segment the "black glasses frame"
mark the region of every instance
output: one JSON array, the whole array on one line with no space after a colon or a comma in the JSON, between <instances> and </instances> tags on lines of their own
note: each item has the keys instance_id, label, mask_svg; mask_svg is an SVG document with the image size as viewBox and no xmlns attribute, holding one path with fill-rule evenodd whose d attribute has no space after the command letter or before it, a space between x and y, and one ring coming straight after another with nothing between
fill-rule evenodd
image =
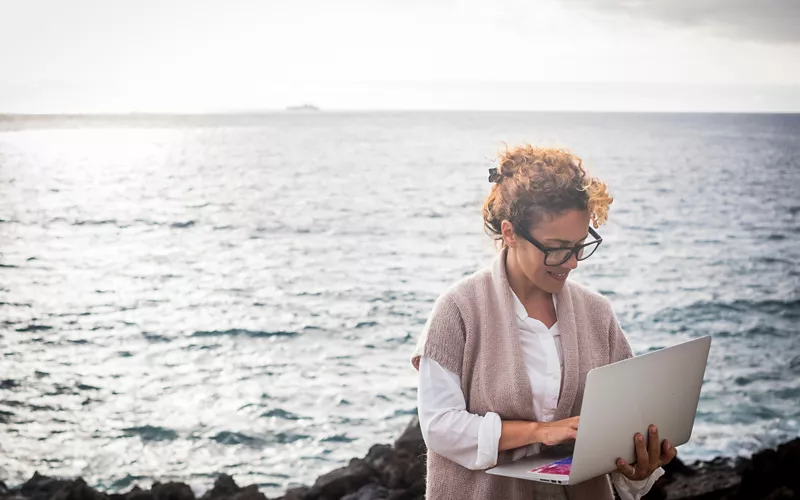
<instances>
[{"instance_id":1,"label":"black glasses frame","mask_svg":"<svg viewBox=\"0 0 800 500\"><path fill-rule=\"evenodd\" d=\"M595 240L571 248L567 247L553 248L546 247L539 242L534 238L520 225L511 223L519 234L538 249L544 253L544 263L548 266L559 266L566 262L575 255L577 260L581 261L590 257L596 250L584 257L578 259L578 253L585 247L596 244L597 248L602 243L603 239L591 226L588 228L589 234L595 238ZM555 264L547 264L547 256L554 251L561 251L570 249L570 251L566 258Z\"/></svg>"}]
</instances>

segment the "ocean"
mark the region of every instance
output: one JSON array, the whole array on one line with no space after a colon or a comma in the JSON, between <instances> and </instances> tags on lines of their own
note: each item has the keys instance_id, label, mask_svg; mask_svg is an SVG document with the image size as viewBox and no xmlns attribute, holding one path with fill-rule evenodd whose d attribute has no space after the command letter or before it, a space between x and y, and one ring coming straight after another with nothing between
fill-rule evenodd
<instances>
[{"instance_id":1,"label":"ocean","mask_svg":"<svg viewBox=\"0 0 800 500\"><path fill-rule=\"evenodd\" d=\"M599 250L570 276L608 297L637 354L712 333L713 342L692 439L678 450L682 460L747 455L800 434L800 115L424 112L318 113L175 117L0 117L0 480L18 486L34 473L83 477L91 486L116 492L156 481L181 480L201 494L223 471L273 497L365 454L372 444L393 442L416 412L416 376L408 360L435 298L452 283L488 264L497 252L482 226L481 207L490 187L487 168L504 143L566 147L582 157L589 170L607 183L614 198Z\"/></svg>"}]
</instances>

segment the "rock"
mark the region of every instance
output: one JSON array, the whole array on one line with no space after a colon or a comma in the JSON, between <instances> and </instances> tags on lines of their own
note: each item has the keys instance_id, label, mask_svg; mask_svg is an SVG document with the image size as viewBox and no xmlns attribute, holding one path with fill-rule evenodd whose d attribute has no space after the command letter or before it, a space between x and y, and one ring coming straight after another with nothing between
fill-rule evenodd
<instances>
[{"instance_id":1,"label":"rock","mask_svg":"<svg viewBox=\"0 0 800 500\"><path fill-rule=\"evenodd\" d=\"M154 482L151 489L153 500L195 500L194 494L190 487L187 484L179 482L171 482L162 484L158 482Z\"/></svg>"},{"instance_id":2,"label":"rock","mask_svg":"<svg viewBox=\"0 0 800 500\"><path fill-rule=\"evenodd\" d=\"M681 464L671 468L643 499L650 500L656 499L683 500L756 500L800 498L800 438L781 445L775 450L765 450L757 453L750 459L739 459L735 460L719 458L706 462L695 463L692 467Z\"/></svg>"},{"instance_id":3,"label":"rock","mask_svg":"<svg viewBox=\"0 0 800 500\"><path fill-rule=\"evenodd\" d=\"M763 499L765 500L790 500L794 499L799 498L789 487L784 486L775 490Z\"/></svg>"},{"instance_id":4,"label":"rock","mask_svg":"<svg viewBox=\"0 0 800 500\"><path fill-rule=\"evenodd\" d=\"M793 492L795 496L800 497L800 437L783 444L775 450L766 450L756 453L745 467L741 470L742 483L739 496L742 500L752 498L765 498L775 493L776 490L787 489Z\"/></svg>"},{"instance_id":5,"label":"rock","mask_svg":"<svg viewBox=\"0 0 800 500\"><path fill-rule=\"evenodd\" d=\"M346 495L340 500L423 500L424 495L418 495L406 489L390 489L384 486L373 483L361 487L357 492Z\"/></svg>"},{"instance_id":6,"label":"rock","mask_svg":"<svg viewBox=\"0 0 800 500\"><path fill-rule=\"evenodd\" d=\"M409 486L408 489L416 495L424 496L426 485L425 481L426 465L424 462L419 462L410 467L406 472L406 482Z\"/></svg>"},{"instance_id":7,"label":"rock","mask_svg":"<svg viewBox=\"0 0 800 500\"><path fill-rule=\"evenodd\" d=\"M420 457L404 449L396 449L386 445L375 445L369 451L364 460L373 468L381 483L389 489L407 489L422 480L424 486L425 456Z\"/></svg>"},{"instance_id":8,"label":"rock","mask_svg":"<svg viewBox=\"0 0 800 500\"><path fill-rule=\"evenodd\" d=\"M131 491L124 495L124 500L153 500L153 493L149 490L143 490L138 486L134 486Z\"/></svg>"},{"instance_id":9,"label":"rock","mask_svg":"<svg viewBox=\"0 0 800 500\"><path fill-rule=\"evenodd\" d=\"M665 474L661 477L671 477L677 475L681 475L690 476L695 474L696 472L693 468L687 465L677 457L664 467Z\"/></svg>"},{"instance_id":10,"label":"rock","mask_svg":"<svg viewBox=\"0 0 800 500\"><path fill-rule=\"evenodd\" d=\"M341 500L384 500L388 498L390 492L387 488L373 483L364 486L356 492L344 496Z\"/></svg>"},{"instance_id":11,"label":"rock","mask_svg":"<svg viewBox=\"0 0 800 500\"><path fill-rule=\"evenodd\" d=\"M734 467L732 461L725 459L697 464L694 468L694 474L677 474L660 486L666 494L661 498L673 499L680 499L701 498L709 500L725 498L736 491L741 480ZM645 497L650 499L650 493Z\"/></svg>"},{"instance_id":12,"label":"rock","mask_svg":"<svg viewBox=\"0 0 800 500\"><path fill-rule=\"evenodd\" d=\"M216 479L213 487L201 497L201 500L218 500L236 498L242 492L242 488L239 487L231 476L226 474L220 474Z\"/></svg>"},{"instance_id":13,"label":"rock","mask_svg":"<svg viewBox=\"0 0 800 500\"><path fill-rule=\"evenodd\" d=\"M79 478L67 484L51 496L51 500L108 500L108 495L99 492L88 486L82 478Z\"/></svg>"},{"instance_id":14,"label":"rock","mask_svg":"<svg viewBox=\"0 0 800 500\"><path fill-rule=\"evenodd\" d=\"M777 500L800 499L800 438L781 445L776 450L765 450L755 454L751 459L719 459L687 465L677 459L665 468L666 473L643 499L650 500ZM374 445L363 459L353 459L347 466L322 475L310 488L305 486L289 490L278 500L424 500L425 486L426 448L422 439L418 420L414 418L394 445ZM37 472L18 489L10 489L0 481L0 500L196 500L190 486L183 483L153 483L152 489L144 490L135 485L129 492L106 494L92 489L80 478L68 480L44 476ZM267 500L255 484L240 488L230 475L219 474L212 488L198 500Z\"/></svg>"},{"instance_id":15,"label":"rock","mask_svg":"<svg viewBox=\"0 0 800 500\"><path fill-rule=\"evenodd\" d=\"M376 444L371 447L364 459L365 462L376 470L380 470L385 467L386 464L392 462L396 454L395 450L392 446L384 444Z\"/></svg>"},{"instance_id":16,"label":"rock","mask_svg":"<svg viewBox=\"0 0 800 500\"><path fill-rule=\"evenodd\" d=\"M242 488L239 492L230 497L231 500L267 500L266 496L258 490L258 485L253 484Z\"/></svg>"},{"instance_id":17,"label":"rock","mask_svg":"<svg viewBox=\"0 0 800 500\"><path fill-rule=\"evenodd\" d=\"M78 478L73 480L61 479L40 475L37 471L20 489L21 496L32 500L110 500L107 495L99 492L88 486L82 478Z\"/></svg>"},{"instance_id":18,"label":"rock","mask_svg":"<svg viewBox=\"0 0 800 500\"><path fill-rule=\"evenodd\" d=\"M386 500L424 500L424 488L421 494L413 490L407 489L402 489L400 490L391 490Z\"/></svg>"},{"instance_id":19,"label":"rock","mask_svg":"<svg viewBox=\"0 0 800 500\"><path fill-rule=\"evenodd\" d=\"M277 500L309 500L308 493L310 488L306 486L299 487L287 490L286 494L278 499Z\"/></svg>"},{"instance_id":20,"label":"rock","mask_svg":"<svg viewBox=\"0 0 800 500\"><path fill-rule=\"evenodd\" d=\"M427 449L422 435L419 421L417 417L413 417L411 421L399 438L395 441L394 445L397 450L405 450L415 456L419 457L427 454Z\"/></svg>"},{"instance_id":21,"label":"rock","mask_svg":"<svg viewBox=\"0 0 800 500\"><path fill-rule=\"evenodd\" d=\"M307 494L307 498L323 500L330 500L339 499L349 493L358 491L363 486L371 482L377 481L374 471L364 460L358 459L352 459L347 467L337 469L318 478Z\"/></svg>"},{"instance_id":22,"label":"rock","mask_svg":"<svg viewBox=\"0 0 800 500\"><path fill-rule=\"evenodd\" d=\"M25 498L20 494L19 489L8 488L4 482L0 481L0 499L5 500L25 500Z\"/></svg>"},{"instance_id":23,"label":"rock","mask_svg":"<svg viewBox=\"0 0 800 500\"><path fill-rule=\"evenodd\" d=\"M379 478L381 483L389 488L398 488L403 486L405 473L405 464L398 459L398 454L390 445L374 445L369 451L364 460L375 472Z\"/></svg>"},{"instance_id":24,"label":"rock","mask_svg":"<svg viewBox=\"0 0 800 500\"><path fill-rule=\"evenodd\" d=\"M63 488L72 481L41 475L36 470L33 476L27 482L23 484L20 490L21 495L32 500L49 500L55 493Z\"/></svg>"}]
</instances>

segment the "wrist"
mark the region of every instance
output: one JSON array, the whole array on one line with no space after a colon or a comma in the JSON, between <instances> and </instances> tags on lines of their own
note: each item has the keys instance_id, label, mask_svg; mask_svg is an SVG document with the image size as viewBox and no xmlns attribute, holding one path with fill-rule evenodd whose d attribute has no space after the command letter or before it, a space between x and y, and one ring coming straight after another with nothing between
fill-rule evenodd
<instances>
[{"instance_id":1,"label":"wrist","mask_svg":"<svg viewBox=\"0 0 800 500\"><path fill-rule=\"evenodd\" d=\"M540 422L532 421L530 422L529 437L529 444L540 443L543 441L541 436L544 424Z\"/></svg>"}]
</instances>

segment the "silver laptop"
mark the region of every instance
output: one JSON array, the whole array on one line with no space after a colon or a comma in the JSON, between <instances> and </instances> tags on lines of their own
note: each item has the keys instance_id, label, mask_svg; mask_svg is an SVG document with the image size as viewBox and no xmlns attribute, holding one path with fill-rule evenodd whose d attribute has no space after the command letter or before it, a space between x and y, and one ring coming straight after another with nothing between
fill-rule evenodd
<instances>
[{"instance_id":1,"label":"silver laptop","mask_svg":"<svg viewBox=\"0 0 800 500\"><path fill-rule=\"evenodd\" d=\"M621 458L632 464L635 460L633 437L638 431L646 436L650 423L658 426L660 440L668 439L674 447L689 441L693 427L711 341L710 335L594 369L588 372L581 409L579 427L574 444L552 447L538 454L487 470L491 474L564 485L576 483L617 470L616 459Z\"/></svg>"}]
</instances>

